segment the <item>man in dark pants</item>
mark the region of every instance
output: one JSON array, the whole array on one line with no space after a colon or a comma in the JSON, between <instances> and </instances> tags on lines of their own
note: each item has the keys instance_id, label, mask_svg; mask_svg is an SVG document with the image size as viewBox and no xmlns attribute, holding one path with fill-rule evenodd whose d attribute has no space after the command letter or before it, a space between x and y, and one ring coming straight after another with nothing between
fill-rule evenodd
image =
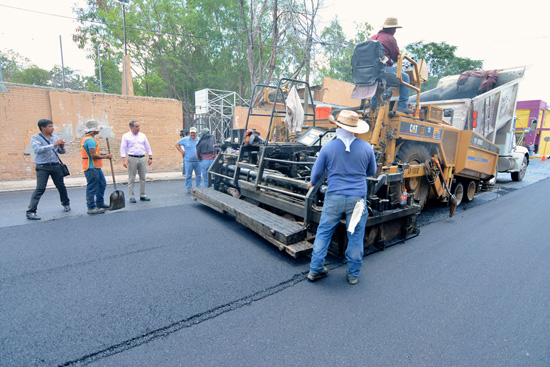
<instances>
[{"instance_id":1,"label":"man in dark pants","mask_svg":"<svg viewBox=\"0 0 550 367\"><path fill-rule=\"evenodd\" d=\"M57 154L63 154L66 152L64 148L66 142L53 134L54 129L52 120L42 119L38 121L38 126L41 132L31 137L31 146L35 154L37 184L30 201L26 214L27 219L34 220L40 220L36 213L39 201L46 189L47 183L50 175L60 195L61 204L64 208L64 212L71 211L69 197L64 182L64 178L62 168Z\"/></svg>"}]
</instances>

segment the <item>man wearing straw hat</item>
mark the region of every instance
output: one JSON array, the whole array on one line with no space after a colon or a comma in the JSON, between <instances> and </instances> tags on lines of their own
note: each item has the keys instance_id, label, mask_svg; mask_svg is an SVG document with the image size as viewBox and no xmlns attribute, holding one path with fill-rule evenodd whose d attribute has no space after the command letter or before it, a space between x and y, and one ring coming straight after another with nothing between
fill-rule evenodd
<instances>
[{"instance_id":1,"label":"man wearing straw hat","mask_svg":"<svg viewBox=\"0 0 550 367\"><path fill-rule=\"evenodd\" d=\"M398 23L397 17L388 17L382 26L382 29L375 35L370 38L370 40L378 40L384 47L386 60L386 70L396 75L397 69L393 65L397 60L400 51L396 40L394 36L396 32L397 28L402 28ZM401 83L399 89L399 99L397 107L397 111L409 114L415 112L407 106L409 95L409 88ZM408 74L402 71L402 80L407 83L410 83L410 78Z\"/></svg>"},{"instance_id":2,"label":"man wearing straw hat","mask_svg":"<svg viewBox=\"0 0 550 367\"><path fill-rule=\"evenodd\" d=\"M369 129L369 125L358 117L356 112L344 110L339 115L336 121L331 114L328 119L339 127L335 130L338 137L323 146L313 167L311 177L308 187L317 184L327 169L327 178L328 188L326 192L321 219L316 233L308 278L312 282L327 276L329 271L324 265L329 245L334 232L343 216L345 216L348 240L347 248L345 253L348 265L347 274L349 284L356 284L361 273L364 252L363 247L363 241L368 214L366 198L367 192L367 184L366 177L376 174L376 162L374 152L370 144L365 141L356 138L355 134L366 133Z\"/></svg>"},{"instance_id":3,"label":"man wearing straw hat","mask_svg":"<svg viewBox=\"0 0 550 367\"><path fill-rule=\"evenodd\" d=\"M110 207L104 203L104 195L106 187L106 180L102 168L102 159L112 159L112 154L101 154L99 150L99 145L95 136L99 134L100 128L99 123L93 119L86 122L85 134L81 141L81 151L83 168L87 182L86 192L87 214L99 214L104 213L105 209Z\"/></svg>"}]
</instances>

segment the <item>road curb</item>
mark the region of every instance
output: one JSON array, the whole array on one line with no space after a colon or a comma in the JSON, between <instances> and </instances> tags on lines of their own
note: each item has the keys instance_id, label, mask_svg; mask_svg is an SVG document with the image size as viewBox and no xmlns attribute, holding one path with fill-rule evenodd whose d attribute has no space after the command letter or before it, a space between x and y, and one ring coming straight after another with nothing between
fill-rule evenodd
<instances>
[{"instance_id":1,"label":"road curb","mask_svg":"<svg viewBox=\"0 0 550 367\"><path fill-rule=\"evenodd\" d=\"M6 181L0 182L0 192L9 192L33 190L36 186L36 179L28 179L30 180L10 181ZM146 174L146 181L179 180L185 179L180 170L179 172L152 172ZM69 176L64 179L66 187L79 187L86 186L86 178L83 176L71 177ZM121 175L115 175L116 183L122 185L128 185L128 177L126 173ZM108 185L113 183L111 175L105 177ZM49 178L47 188L55 188L55 187L51 179Z\"/></svg>"}]
</instances>

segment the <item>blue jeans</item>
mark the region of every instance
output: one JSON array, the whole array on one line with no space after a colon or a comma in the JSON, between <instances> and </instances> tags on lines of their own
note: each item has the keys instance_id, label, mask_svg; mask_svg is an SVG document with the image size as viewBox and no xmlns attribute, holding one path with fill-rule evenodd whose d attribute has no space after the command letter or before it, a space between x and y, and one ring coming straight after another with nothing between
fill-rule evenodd
<instances>
[{"instance_id":1,"label":"blue jeans","mask_svg":"<svg viewBox=\"0 0 550 367\"><path fill-rule=\"evenodd\" d=\"M399 95L398 108L407 108L407 106L409 98L409 87L402 84L400 84L399 89ZM402 80L407 83L410 83L410 76L402 70ZM386 66L386 70L387 70L395 74L396 74L398 68L393 66L391 67Z\"/></svg>"},{"instance_id":2,"label":"blue jeans","mask_svg":"<svg viewBox=\"0 0 550 367\"><path fill-rule=\"evenodd\" d=\"M407 108L409 97L409 93L410 91L408 87L400 83L399 88L399 95L398 108ZM402 71L402 80L407 83L410 83L410 76L406 73ZM397 67L393 67L386 66L386 70L396 75ZM371 100L371 106L373 110L376 109L377 100L374 96Z\"/></svg>"},{"instance_id":3,"label":"blue jeans","mask_svg":"<svg viewBox=\"0 0 550 367\"><path fill-rule=\"evenodd\" d=\"M348 265L348 276L353 279L360 277L364 253L363 242L368 213L366 202L366 198L357 196L339 195L326 195L321 217L313 247L313 251L310 265L310 269L313 274L317 274L321 272L324 266L326 256L333 235L343 216L346 218L346 228L348 228L351 217L356 204L360 199L365 199L365 206L361 218L356 226L353 235L347 230L348 242L345 254Z\"/></svg>"},{"instance_id":4,"label":"blue jeans","mask_svg":"<svg viewBox=\"0 0 550 367\"><path fill-rule=\"evenodd\" d=\"M208 187L208 177L207 172L214 160L208 159L204 159L200 161L200 165L201 171L203 177L204 187Z\"/></svg>"},{"instance_id":5,"label":"blue jeans","mask_svg":"<svg viewBox=\"0 0 550 367\"><path fill-rule=\"evenodd\" d=\"M201 187L201 174L198 160L185 160L184 163L186 170L186 179L185 177L186 190L190 190L192 186L192 179L193 171L195 172L196 180L196 187Z\"/></svg>"},{"instance_id":6,"label":"blue jeans","mask_svg":"<svg viewBox=\"0 0 550 367\"><path fill-rule=\"evenodd\" d=\"M86 193L86 201L88 210L91 210L95 208L100 205L104 205L104 195L106 187L106 180L103 172L101 168L91 168L85 171L84 171L87 182Z\"/></svg>"}]
</instances>

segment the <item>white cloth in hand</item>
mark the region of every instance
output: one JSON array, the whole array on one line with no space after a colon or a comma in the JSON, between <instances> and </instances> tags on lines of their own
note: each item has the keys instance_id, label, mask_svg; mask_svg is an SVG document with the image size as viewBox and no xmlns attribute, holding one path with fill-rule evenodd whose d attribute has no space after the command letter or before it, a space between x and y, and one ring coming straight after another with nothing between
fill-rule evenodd
<instances>
[{"instance_id":1,"label":"white cloth in hand","mask_svg":"<svg viewBox=\"0 0 550 367\"><path fill-rule=\"evenodd\" d=\"M366 200L362 199L361 200L357 202L354 208L349 224L348 231L352 234L353 234L356 226L360 220L362 216L365 206L365 201Z\"/></svg>"}]
</instances>

